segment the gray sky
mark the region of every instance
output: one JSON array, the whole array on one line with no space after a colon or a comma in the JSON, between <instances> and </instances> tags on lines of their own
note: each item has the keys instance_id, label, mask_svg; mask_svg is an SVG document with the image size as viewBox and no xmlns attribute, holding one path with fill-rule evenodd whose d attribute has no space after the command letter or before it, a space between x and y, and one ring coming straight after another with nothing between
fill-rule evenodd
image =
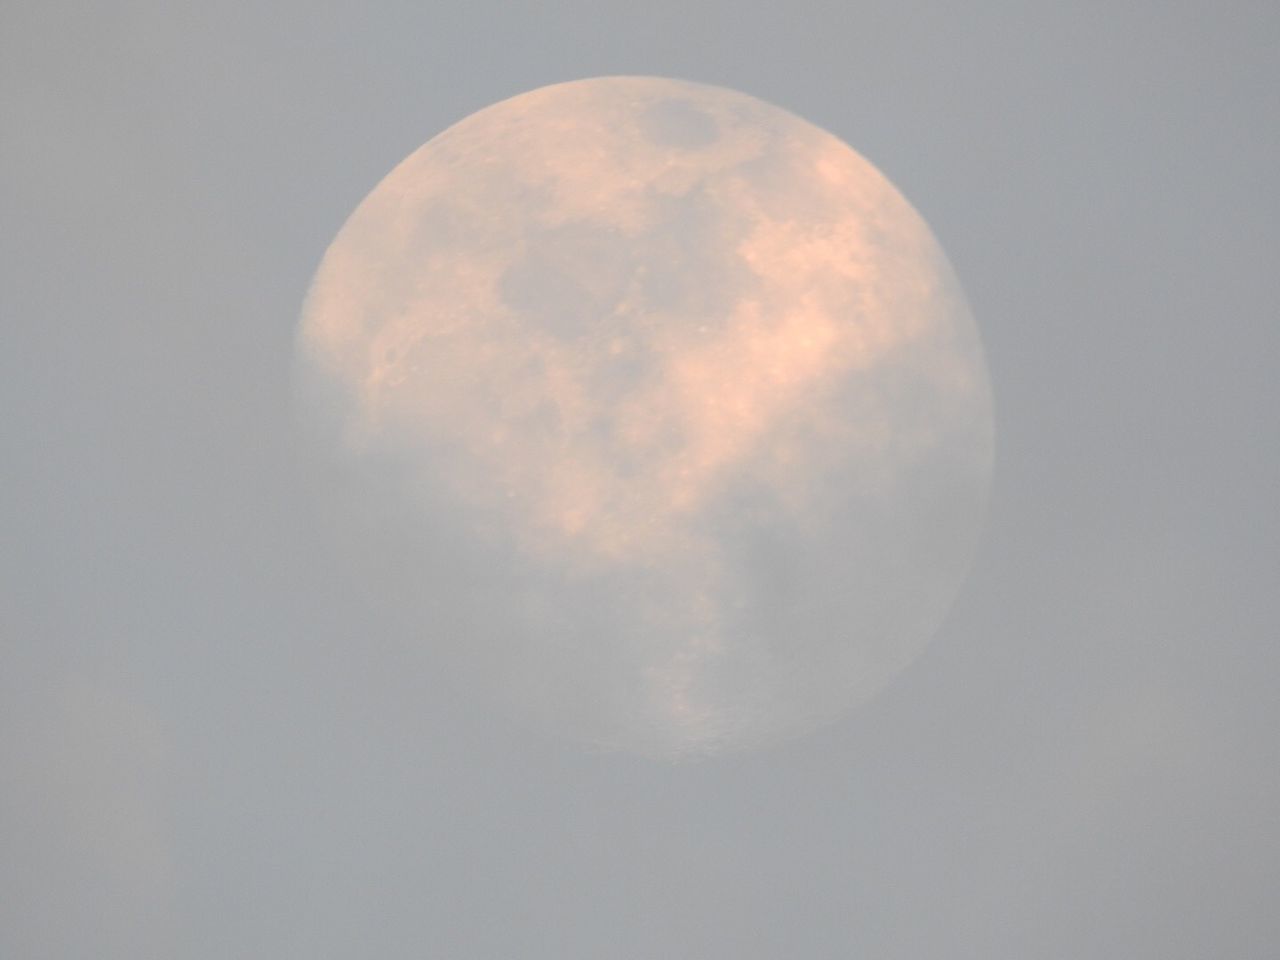
<instances>
[{"instance_id":1,"label":"gray sky","mask_svg":"<svg viewBox=\"0 0 1280 960\"><path fill-rule=\"evenodd\" d=\"M14 957L1268 957L1280 933L1280 775L1277 667L1277 331L1278 16L1267 3L1062 4L470 4L72 5L8 3L0 24L0 527L0 951ZM320 255L354 205L396 162L446 125L496 100L549 82L617 72L669 75L741 89L831 129L884 170L928 220L955 265L985 339L998 417L996 476L987 536L958 604L927 653L876 700L819 734L760 752L688 766L596 755L525 732L452 691L412 642L414 584L394 543L344 542L305 496L312 474L290 410L289 370L297 310Z\"/></svg>"}]
</instances>

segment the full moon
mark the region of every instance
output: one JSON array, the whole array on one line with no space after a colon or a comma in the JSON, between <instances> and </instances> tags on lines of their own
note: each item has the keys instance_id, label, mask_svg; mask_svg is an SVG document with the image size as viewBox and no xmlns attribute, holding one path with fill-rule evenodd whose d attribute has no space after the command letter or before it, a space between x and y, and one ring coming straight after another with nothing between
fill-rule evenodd
<instances>
[{"instance_id":1,"label":"full moon","mask_svg":"<svg viewBox=\"0 0 1280 960\"><path fill-rule=\"evenodd\" d=\"M779 108L732 90L655 77L602 77L548 86L490 105L444 130L396 166L355 209L324 255L303 308L297 340L299 397L362 495L397 517L410 556L421 551L419 642L458 661L458 676L535 724L593 746L672 758L748 748L812 730L872 697L917 656L940 625L962 582L983 523L994 449L991 397L979 336L951 268L922 217L875 167L835 136Z\"/></svg>"}]
</instances>

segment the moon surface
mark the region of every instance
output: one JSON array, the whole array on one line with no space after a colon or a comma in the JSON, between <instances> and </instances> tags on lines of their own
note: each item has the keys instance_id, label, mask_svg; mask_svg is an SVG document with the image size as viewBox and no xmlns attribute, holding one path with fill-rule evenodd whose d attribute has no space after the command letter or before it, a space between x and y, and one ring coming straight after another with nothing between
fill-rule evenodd
<instances>
[{"instance_id":1,"label":"moon surface","mask_svg":"<svg viewBox=\"0 0 1280 960\"><path fill-rule=\"evenodd\" d=\"M935 632L962 582L984 519L994 446L991 399L979 336L949 264L924 221L882 174L840 139L779 108L734 91L657 77L604 77L548 86L489 106L440 133L399 164L357 207L326 252L305 302L298 334L299 374L308 411L325 424L335 458L362 478L364 496L388 503L422 553L420 639L470 665L458 673L543 726L593 745L669 757L746 748L813 729L874 695L915 658Z\"/></svg>"}]
</instances>

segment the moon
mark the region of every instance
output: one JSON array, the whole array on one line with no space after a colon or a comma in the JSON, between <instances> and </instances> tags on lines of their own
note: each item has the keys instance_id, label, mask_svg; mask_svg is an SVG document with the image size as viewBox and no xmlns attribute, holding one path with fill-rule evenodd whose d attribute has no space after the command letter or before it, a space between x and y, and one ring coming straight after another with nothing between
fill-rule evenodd
<instances>
[{"instance_id":1,"label":"moon","mask_svg":"<svg viewBox=\"0 0 1280 960\"><path fill-rule=\"evenodd\" d=\"M673 758L753 747L816 729L876 695L923 651L959 590L983 525L994 454L992 400L979 334L949 263L922 217L875 167L835 136L780 108L732 90L654 77L602 77L547 86L483 108L435 136L393 169L355 209L324 255L303 307L297 338L299 397L365 498L389 504L422 554L420 642L457 656L460 674L531 722L595 747Z\"/></svg>"}]
</instances>

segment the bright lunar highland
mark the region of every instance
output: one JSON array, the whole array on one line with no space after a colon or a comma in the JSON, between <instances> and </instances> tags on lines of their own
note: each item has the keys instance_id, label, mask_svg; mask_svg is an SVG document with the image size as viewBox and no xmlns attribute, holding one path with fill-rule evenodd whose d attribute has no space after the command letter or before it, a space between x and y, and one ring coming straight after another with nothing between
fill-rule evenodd
<instances>
[{"instance_id":1,"label":"bright lunar highland","mask_svg":"<svg viewBox=\"0 0 1280 960\"><path fill-rule=\"evenodd\" d=\"M593 745L671 757L748 747L812 729L873 695L917 656L941 622L962 581L983 522L992 464L992 407L980 340L951 269L925 222L882 174L840 139L783 110L738 92L664 78L606 77L548 86L487 107L445 130L401 162L358 206L325 254L304 306L297 345L304 403L326 423L337 460L367 480L366 497L393 499L423 551L421 641L457 655L463 674L541 724Z\"/></svg>"}]
</instances>

